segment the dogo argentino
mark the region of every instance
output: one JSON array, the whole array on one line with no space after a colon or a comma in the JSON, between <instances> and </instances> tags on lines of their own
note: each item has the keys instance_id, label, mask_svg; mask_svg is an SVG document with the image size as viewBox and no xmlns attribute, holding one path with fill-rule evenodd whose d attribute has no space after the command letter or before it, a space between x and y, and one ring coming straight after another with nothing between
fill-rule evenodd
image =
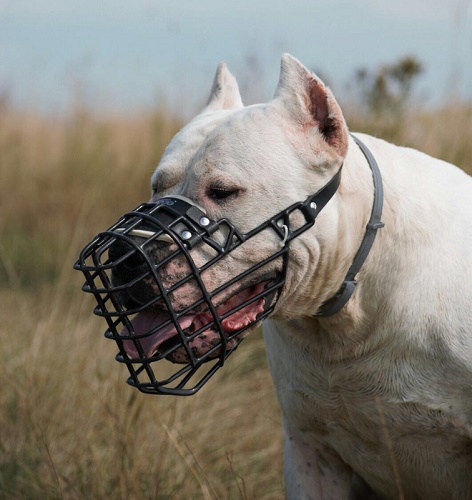
<instances>
[{"instance_id":1,"label":"dogo argentino","mask_svg":"<svg viewBox=\"0 0 472 500\"><path fill-rule=\"evenodd\" d=\"M343 114L330 89L293 57L284 54L276 95L270 103L243 107L236 81L223 63L218 68L208 106L172 140L152 178L153 201L113 227L113 244L107 242L111 261L119 262L111 279L101 277L109 295L98 304L105 317L110 303L118 307L117 322L108 317L110 336L119 342L121 357L131 370L131 382L142 390L166 393L166 385L153 376L149 363L163 358L188 365L177 375L185 379L174 391L178 394L201 361L224 360L253 325L265 317L264 334L270 368L283 415L285 439L285 483L287 499L472 499L472 225L472 179L458 168L411 149L401 148L363 134L350 135ZM79 267L101 273L112 265ZM139 383L140 374L150 375L150 383ZM143 278L129 278L139 268ZM123 329L118 333L115 325L121 321ZM94 288L97 297L104 289Z\"/></svg>"}]
</instances>

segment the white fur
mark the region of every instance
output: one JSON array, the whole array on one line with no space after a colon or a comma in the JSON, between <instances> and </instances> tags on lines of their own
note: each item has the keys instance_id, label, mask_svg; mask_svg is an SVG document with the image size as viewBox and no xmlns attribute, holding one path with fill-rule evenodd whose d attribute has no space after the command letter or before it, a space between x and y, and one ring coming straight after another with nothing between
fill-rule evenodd
<instances>
[{"instance_id":1,"label":"white fur","mask_svg":"<svg viewBox=\"0 0 472 500\"><path fill-rule=\"evenodd\" d=\"M384 225L357 279L359 283L352 298L338 314L323 319L313 316L321 304L338 290L362 239L371 210L373 191L371 170L359 149L348 135L342 114L331 92L295 59L285 55L275 99L266 104L243 108L236 81L224 65L218 69L208 107L174 138L153 177L155 195L180 194L196 200L214 218L227 217L245 233L293 202L303 200L324 185L344 162L341 187L319 216L314 227L293 242L286 287L273 316L264 326L269 363L283 414L285 435L285 480L288 499L367 498L369 488L382 498L472 499L472 179L456 167L413 150L394 146L369 136L360 136L374 154L382 172L385 195L383 218ZM220 204L208 198L208 186L215 182L242 188L237 199ZM275 240L257 242L246 258L251 259L278 244ZM340 124L328 142L319 125L332 118ZM236 269L244 256L239 254L231 264ZM228 270L222 269L219 276L208 277L219 282Z\"/></svg>"}]
</instances>

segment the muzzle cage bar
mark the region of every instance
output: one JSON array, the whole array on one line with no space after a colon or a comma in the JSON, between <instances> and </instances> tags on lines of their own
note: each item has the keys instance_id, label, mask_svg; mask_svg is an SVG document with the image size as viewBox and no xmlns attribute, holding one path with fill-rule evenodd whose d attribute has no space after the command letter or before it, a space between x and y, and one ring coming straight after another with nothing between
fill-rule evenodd
<instances>
[{"instance_id":1,"label":"muzzle cage bar","mask_svg":"<svg viewBox=\"0 0 472 500\"><path fill-rule=\"evenodd\" d=\"M327 185L305 201L294 204L244 235L227 219L212 221L202 209L184 197L163 197L155 203L146 203L123 215L112 227L96 236L82 251L74 268L83 272L86 280L82 290L93 294L97 302L94 313L105 318L108 326L105 336L116 341L120 350L115 359L127 366L130 376L127 382L144 393L183 395L191 395L197 392L224 363L227 357L238 347L245 331L253 327L273 312L285 281L290 241L313 225L316 217L336 191L340 180L341 168ZM250 267L215 290L208 290L201 275L243 244L264 231L273 231L280 239L280 245L271 256ZM252 286L256 277L265 281L264 288L228 310L217 303L216 298L225 292L229 294L238 293L246 286ZM262 299L265 305L250 322L230 331L225 330L225 320ZM182 287L190 284L198 288L200 297L182 310L174 310L172 296ZM134 325L136 316L154 308L166 311L163 320L142 332ZM163 279L166 267L177 259L189 271L169 286ZM143 283L151 284L153 295L138 303L126 297L140 288ZM188 331L184 318L195 311L204 311L205 320L193 331ZM197 247L211 249L212 257L199 267L193 258L190 251ZM155 335L168 335L170 330L173 338L165 341L154 352L146 352L145 345ZM200 352L191 345L210 331L217 334L207 350ZM152 365L165 359L184 363L178 366L173 365L173 372L168 372L169 363L159 363L154 370ZM133 268L134 275L124 280L118 279L123 268ZM303 216L294 219L305 221L295 227L291 227L292 215L297 212ZM156 260L156 246L166 255ZM123 247L116 253L117 245Z\"/></svg>"}]
</instances>

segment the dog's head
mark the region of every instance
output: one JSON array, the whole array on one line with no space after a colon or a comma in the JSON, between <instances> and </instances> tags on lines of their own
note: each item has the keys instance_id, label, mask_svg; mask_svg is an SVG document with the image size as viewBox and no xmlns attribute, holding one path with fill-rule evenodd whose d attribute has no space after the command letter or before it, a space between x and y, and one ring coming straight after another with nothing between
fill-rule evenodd
<instances>
[{"instance_id":1,"label":"dog's head","mask_svg":"<svg viewBox=\"0 0 472 500\"><path fill-rule=\"evenodd\" d=\"M348 133L341 111L329 89L294 58L285 54L282 59L280 79L274 99L266 104L244 107L234 78L223 63L218 68L207 107L173 138L152 177L152 197L149 203L126 215L83 254L81 269L88 273L87 284L99 302L98 313L107 317L110 335L120 344L121 358L129 365L134 384L143 389L151 387L162 393L167 383L175 383L179 393L203 361L216 360L215 370L253 327L270 313L280 317L295 317L320 304L334 290L317 288L313 281L320 259L320 244L333 237L329 227L337 222L335 213L327 209L314 230L308 230L321 208L313 202L308 206L302 202L328 185L339 170L347 153ZM163 383L156 379L148 363L163 358L186 365L177 375L172 375ZM151 381L145 387L137 380L140 372L146 372ZM96 288L95 279L101 280L103 287ZM86 265L87 258L94 263Z\"/></svg>"}]
</instances>

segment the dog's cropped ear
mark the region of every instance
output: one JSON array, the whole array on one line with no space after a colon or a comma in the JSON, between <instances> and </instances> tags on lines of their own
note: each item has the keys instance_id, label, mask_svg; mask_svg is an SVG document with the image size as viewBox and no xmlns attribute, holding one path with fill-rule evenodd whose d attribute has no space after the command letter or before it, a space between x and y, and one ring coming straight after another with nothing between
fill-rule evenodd
<instances>
[{"instance_id":1,"label":"dog's cropped ear","mask_svg":"<svg viewBox=\"0 0 472 500\"><path fill-rule=\"evenodd\" d=\"M235 78L228 69L225 63L223 62L218 65L213 84L210 97L204 111L212 111L228 109L238 109L243 107L243 103L240 94L238 85Z\"/></svg>"},{"instance_id":2,"label":"dog's cropped ear","mask_svg":"<svg viewBox=\"0 0 472 500\"><path fill-rule=\"evenodd\" d=\"M344 158L347 152L348 144L348 129L341 110L331 91L327 88L325 84L296 59L288 54L284 54L282 58L280 76L275 96L275 100L280 100L291 118L306 131L313 130L318 131L324 141L335 150L338 155Z\"/></svg>"}]
</instances>

